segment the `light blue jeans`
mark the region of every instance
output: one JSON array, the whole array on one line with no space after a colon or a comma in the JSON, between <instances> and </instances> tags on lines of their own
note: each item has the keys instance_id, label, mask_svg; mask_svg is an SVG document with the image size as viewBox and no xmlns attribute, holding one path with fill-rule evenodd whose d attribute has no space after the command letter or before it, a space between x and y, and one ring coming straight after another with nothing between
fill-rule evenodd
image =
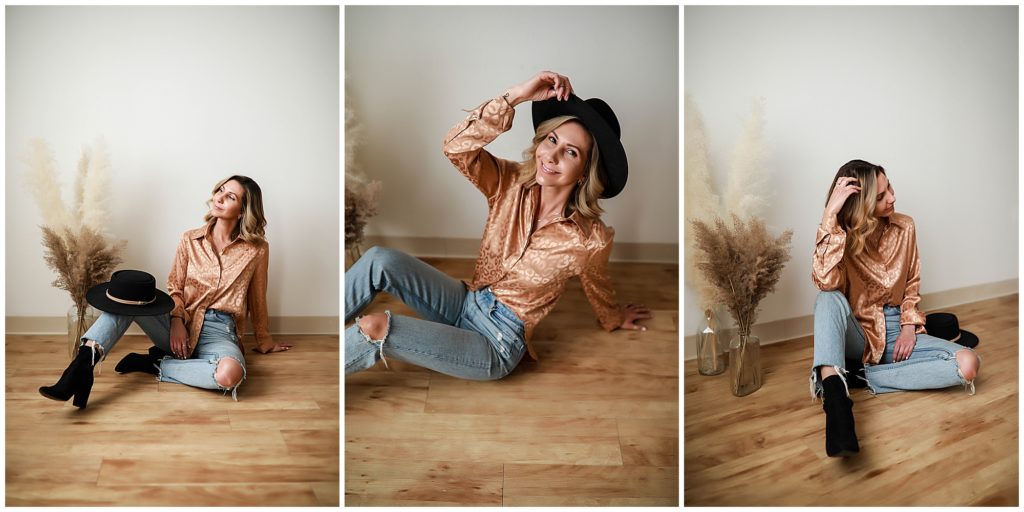
<instances>
[{"instance_id":1,"label":"light blue jeans","mask_svg":"<svg viewBox=\"0 0 1024 512\"><path fill-rule=\"evenodd\" d=\"M879 364L865 366L864 372L868 386L873 394L910 390L937 389L963 384L970 394L974 395L974 383L964 379L955 356L956 352L970 349L946 340L923 334L917 334L915 346L909 358L900 362L893 362L893 350L900 331L900 319L901 311L899 307L886 305L883 309L886 325L886 347ZM816 300L814 314L814 360L811 371L810 390L813 398L823 394L817 368L821 366L834 366L846 386L847 372L845 358L862 359L866 340L864 331L855 318L847 299L840 291L819 292Z\"/></svg>"},{"instance_id":2,"label":"light blue jeans","mask_svg":"<svg viewBox=\"0 0 1024 512\"><path fill-rule=\"evenodd\" d=\"M245 379L245 362L243 354L238 345L238 338L233 317L227 313L211 309L206 311L199 339L189 359L176 359L170 356L164 357L158 364L159 373L158 380L164 382L177 383L199 388L228 391L232 391L232 396L237 402L237 389ZM82 338L83 341L92 340L101 345L104 360L134 321L158 348L170 353L170 318L168 314L149 316L128 316L103 312ZM214 377L219 361L226 356L235 359L243 367L243 379L234 388L226 388L220 385Z\"/></svg>"},{"instance_id":3,"label":"light blue jeans","mask_svg":"<svg viewBox=\"0 0 1024 512\"><path fill-rule=\"evenodd\" d=\"M502 378L512 372L525 353L524 326L515 313L495 298L488 288L469 293L464 284L416 258L395 250L373 246L345 274L345 324L356 320L345 332L345 375L371 368L381 359L393 358L455 377L474 380L493 380ZM381 290L391 294L416 311L423 319L385 313L388 321L385 334L379 339L373 339L360 330L357 316Z\"/></svg>"}]
</instances>

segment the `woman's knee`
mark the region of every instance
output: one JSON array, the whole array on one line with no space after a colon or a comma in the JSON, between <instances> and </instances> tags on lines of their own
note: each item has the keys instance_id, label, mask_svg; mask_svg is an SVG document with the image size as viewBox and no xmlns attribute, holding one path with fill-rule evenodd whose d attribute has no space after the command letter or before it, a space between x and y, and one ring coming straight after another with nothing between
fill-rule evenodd
<instances>
[{"instance_id":1,"label":"woman's knee","mask_svg":"<svg viewBox=\"0 0 1024 512\"><path fill-rule=\"evenodd\" d=\"M955 353L956 360L961 373L964 379L968 381L972 381L976 378L980 365L980 361L977 356L972 350L966 349L961 349Z\"/></svg>"},{"instance_id":2,"label":"woman's knee","mask_svg":"<svg viewBox=\"0 0 1024 512\"><path fill-rule=\"evenodd\" d=\"M373 313L364 316L358 319L357 323L361 332L372 340L383 340L389 331L389 318L387 313Z\"/></svg>"},{"instance_id":3,"label":"woman's knee","mask_svg":"<svg viewBox=\"0 0 1024 512\"><path fill-rule=\"evenodd\" d=\"M847 298L841 291L834 290L832 291L820 291L816 297L815 306L815 313L828 309L833 309L837 308L847 315L850 311L850 306Z\"/></svg>"},{"instance_id":4,"label":"woman's knee","mask_svg":"<svg viewBox=\"0 0 1024 512\"><path fill-rule=\"evenodd\" d=\"M239 361L231 357L223 357L218 362L214 377L217 383L224 388L232 388L238 385L242 380L244 376L244 369Z\"/></svg>"}]
</instances>

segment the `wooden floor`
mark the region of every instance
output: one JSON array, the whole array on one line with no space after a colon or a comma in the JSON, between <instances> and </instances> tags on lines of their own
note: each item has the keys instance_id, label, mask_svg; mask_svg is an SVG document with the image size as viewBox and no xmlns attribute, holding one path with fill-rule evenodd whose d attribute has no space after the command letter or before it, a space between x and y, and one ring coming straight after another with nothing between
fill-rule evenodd
<instances>
[{"instance_id":1,"label":"wooden floor","mask_svg":"<svg viewBox=\"0 0 1024 512\"><path fill-rule=\"evenodd\" d=\"M217 392L158 382L152 375L138 373L121 375L114 371L115 364L126 352L144 352L150 344L144 336L126 336L104 364L85 410L41 397L36 388L55 383L68 361L65 337L13 336L6 337L6 505L11 506L43 505L234 506L279 505L314 505L335 506L339 505L339 336L279 336L275 339L296 345L290 352L267 355L254 354L246 343L248 377L240 389L237 403Z\"/></svg>"},{"instance_id":2,"label":"wooden floor","mask_svg":"<svg viewBox=\"0 0 1024 512\"><path fill-rule=\"evenodd\" d=\"M953 506L985 505L1018 506L1018 296L1012 296L945 309L958 315L961 325L981 338L977 352L983 359L974 396L968 396L961 387L932 391L893 393L873 397L866 389L851 390L861 453L849 459L827 458L824 448L824 416L820 402L810 403L807 380L812 359L812 337L762 347L765 386L753 394L739 399L729 394L728 373L709 377L697 374L695 360L685 364L684 504L688 506L711 505L808 505L889 506L912 505Z\"/></svg>"},{"instance_id":3,"label":"wooden floor","mask_svg":"<svg viewBox=\"0 0 1024 512\"><path fill-rule=\"evenodd\" d=\"M345 505L678 505L678 270L676 265L612 264L611 271L621 301L643 303L655 310L647 332L601 331L576 279L551 314L536 328L535 345L541 361L522 363L508 378L491 382L465 381L389 360L390 370L381 366L345 378ZM430 259L426 260L455 278L468 279L472 273L472 260ZM412 312L392 298L382 293L366 312L389 310L405 315Z\"/></svg>"}]
</instances>

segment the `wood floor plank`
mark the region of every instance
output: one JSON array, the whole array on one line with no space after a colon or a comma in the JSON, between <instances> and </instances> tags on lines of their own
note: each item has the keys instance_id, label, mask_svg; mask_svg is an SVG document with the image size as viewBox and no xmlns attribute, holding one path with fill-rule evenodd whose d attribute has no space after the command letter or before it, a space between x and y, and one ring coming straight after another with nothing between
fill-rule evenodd
<instances>
[{"instance_id":1,"label":"wood floor plank","mask_svg":"<svg viewBox=\"0 0 1024 512\"><path fill-rule=\"evenodd\" d=\"M861 453L848 459L828 458L824 452L824 415L819 402L810 403L808 381L814 341L809 337L761 347L765 379L763 388L744 398L730 396L727 374L709 377L697 374L695 360L685 366L685 478L684 503L688 506L795 506L818 505L881 506L1018 505L1018 469L1018 299L1015 295L946 309L958 315L962 327L976 333L982 341L977 350L983 361L976 383L977 394L969 397L961 386L938 390L871 395L866 389L851 389Z\"/></svg>"},{"instance_id":2,"label":"wood floor plank","mask_svg":"<svg viewBox=\"0 0 1024 512\"><path fill-rule=\"evenodd\" d=\"M436 461L481 462L498 460L516 462L592 465L621 465L622 461L615 420L589 418L535 417L443 414L393 414L385 417L351 416L346 418L346 453L359 458Z\"/></svg>"},{"instance_id":3,"label":"wood floor plank","mask_svg":"<svg viewBox=\"0 0 1024 512\"><path fill-rule=\"evenodd\" d=\"M619 418L617 421L624 465L658 466L665 467L679 467L679 435L677 418Z\"/></svg>"},{"instance_id":4,"label":"wood floor plank","mask_svg":"<svg viewBox=\"0 0 1024 512\"><path fill-rule=\"evenodd\" d=\"M502 414L509 410L530 410L533 415L613 418L618 417L671 417L678 408L678 378L650 376L629 379L629 385L623 385L627 377L611 378L607 375L585 373L580 374L544 373L518 370L510 376L495 382L475 382L438 375L432 378L430 392L426 407L426 412L443 413Z\"/></svg>"},{"instance_id":5,"label":"wood floor plank","mask_svg":"<svg viewBox=\"0 0 1024 512\"><path fill-rule=\"evenodd\" d=\"M504 470L504 495L508 504L523 500L535 501L549 497L557 498L560 505L588 505L610 499L628 499L635 505L643 504L644 500L664 500L674 498L677 494L678 468L670 468L646 466L601 466L506 464Z\"/></svg>"},{"instance_id":6,"label":"wood floor plank","mask_svg":"<svg viewBox=\"0 0 1024 512\"><path fill-rule=\"evenodd\" d=\"M346 377L345 406L346 505L488 506L493 505L554 506L678 506L679 392L678 266L674 265L614 263L609 267L621 302L643 303L655 312L646 332L601 330L578 281L571 280L555 309L535 329L533 342L541 361L524 361L509 377L491 382L461 380L395 361ZM474 260L429 258L424 260L455 279L471 279ZM383 292L364 311L416 316L411 309ZM513 466L519 493L502 487L502 472ZM431 473L440 463L450 466L439 475ZM550 479L559 486L557 491L543 490ZM448 477L444 486L436 480Z\"/></svg>"},{"instance_id":7,"label":"wood floor plank","mask_svg":"<svg viewBox=\"0 0 1024 512\"><path fill-rule=\"evenodd\" d=\"M113 369L119 357L129 352L145 352L151 344L144 336L125 336L96 377L87 409L80 410L70 404L47 400L38 394L37 387L54 383L68 362L63 337L10 335L6 340L6 484L8 505L109 506L313 505L338 506L340 493L339 446L339 336L279 336L275 339L296 345L290 352L269 355L247 354L248 377L239 390L239 402L220 392L155 381L154 376L141 374L118 375Z\"/></svg>"},{"instance_id":8,"label":"wood floor plank","mask_svg":"<svg viewBox=\"0 0 1024 512\"><path fill-rule=\"evenodd\" d=\"M239 452L226 456L191 453L160 457L131 457L117 458L105 457L101 465L98 480L99 485L154 484L268 483L322 481L332 481L338 478L338 468L331 454L292 454L285 457L276 454L246 453Z\"/></svg>"},{"instance_id":9,"label":"wood floor plank","mask_svg":"<svg viewBox=\"0 0 1024 512\"><path fill-rule=\"evenodd\" d=\"M469 462L365 459L357 457L346 457L345 506L388 505L417 506L493 506L502 504L502 465L498 463L473 463Z\"/></svg>"},{"instance_id":10,"label":"wood floor plank","mask_svg":"<svg viewBox=\"0 0 1024 512\"><path fill-rule=\"evenodd\" d=\"M126 502L138 506L200 506L214 504L221 506L244 506L256 503L265 506L329 506L338 504L336 499L331 503L322 502L316 492L317 487L326 489L333 486L336 494L338 486L336 482L316 483L263 483L255 485L241 484L219 485L200 484L178 485L115 485L98 488L94 485L88 485L71 483L46 489L36 484L8 483L6 489L6 506L123 506Z\"/></svg>"}]
</instances>

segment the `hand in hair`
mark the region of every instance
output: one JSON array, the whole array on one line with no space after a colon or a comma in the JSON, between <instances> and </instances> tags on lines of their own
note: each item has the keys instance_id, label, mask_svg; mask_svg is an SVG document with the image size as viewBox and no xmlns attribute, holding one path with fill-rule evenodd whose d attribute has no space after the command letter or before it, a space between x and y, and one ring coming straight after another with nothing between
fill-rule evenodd
<instances>
[{"instance_id":1,"label":"hand in hair","mask_svg":"<svg viewBox=\"0 0 1024 512\"><path fill-rule=\"evenodd\" d=\"M568 77L549 71L543 71L524 82L508 89L506 98L510 104L514 106L525 101L541 101L556 98L563 101L569 99L569 95L574 93Z\"/></svg>"},{"instance_id":2,"label":"hand in hair","mask_svg":"<svg viewBox=\"0 0 1024 512\"><path fill-rule=\"evenodd\" d=\"M634 330L646 330L645 326L635 323L637 320L648 319L652 318L653 316L650 310L642 304L641 305L627 304L623 309L625 316L620 328Z\"/></svg>"},{"instance_id":3,"label":"hand in hair","mask_svg":"<svg viewBox=\"0 0 1024 512\"><path fill-rule=\"evenodd\" d=\"M843 206L849 197L861 191L857 178L852 177L839 177L837 180L825 209L825 217L830 217L838 215Z\"/></svg>"}]
</instances>

